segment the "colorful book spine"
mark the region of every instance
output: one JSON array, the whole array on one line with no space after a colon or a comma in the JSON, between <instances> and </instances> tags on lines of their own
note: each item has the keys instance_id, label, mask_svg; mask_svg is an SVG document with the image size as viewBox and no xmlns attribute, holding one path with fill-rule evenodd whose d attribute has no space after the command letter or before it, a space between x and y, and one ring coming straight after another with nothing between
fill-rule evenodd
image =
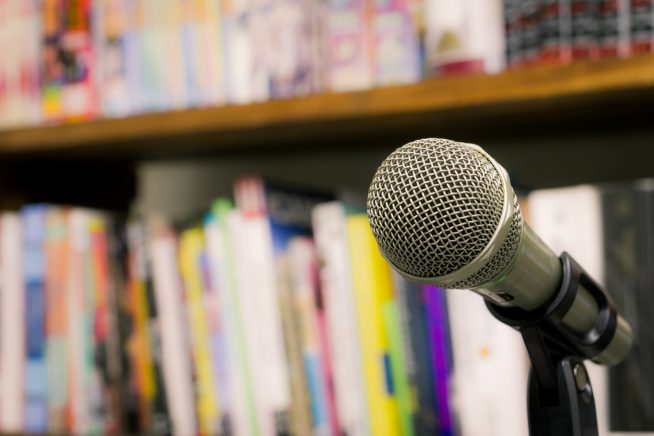
<instances>
[{"instance_id":1,"label":"colorful book spine","mask_svg":"<svg viewBox=\"0 0 654 436\"><path fill-rule=\"evenodd\" d=\"M630 38L631 36L630 52L634 54L652 53L654 45L654 2L650 0L630 0Z\"/></svg>"},{"instance_id":2,"label":"colorful book spine","mask_svg":"<svg viewBox=\"0 0 654 436\"><path fill-rule=\"evenodd\" d=\"M407 0L379 0L374 2L373 30L374 34L374 64L375 84L384 86L396 84L413 83L420 80L422 71L421 62L420 44L418 40L418 30L415 26Z\"/></svg>"},{"instance_id":3,"label":"colorful book spine","mask_svg":"<svg viewBox=\"0 0 654 436\"><path fill-rule=\"evenodd\" d=\"M60 39L61 47L71 58L64 58L63 65L65 69L65 78L62 90L62 99L64 116L66 120L77 120L95 118L99 112L99 102L97 84L97 56L96 49L93 44L93 37L91 25L91 0L65 0L64 5L64 32ZM58 57L63 57L59 52Z\"/></svg>"},{"instance_id":4,"label":"colorful book spine","mask_svg":"<svg viewBox=\"0 0 654 436\"><path fill-rule=\"evenodd\" d=\"M98 80L102 115L112 117L119 117L128 115L133 112L133 100L131 96L129 82L129 63L128 58L130 26L130 11L128 7L128 0L105 0L93 2L93 21L95 38L98 57Z\"/></svg>"},{"instance_id":5,"label":"colorful book spine","mask_svg":"<svg viewBox=\"0 0 654 436\"><path fill-rule=\"evenodd\" d=\"M422 287L404 280L398 273L394 273L394 294L397 302L402 338L402 345L404 353L405 371L412 401L412 417L415 434L420 435L440 434L438 415L432 367L432 357L430 351L431 346L427 321L427 307Z\"/></svg>"},{"instance_id":6,"label":"colorful book spine","mask_svg":"<svg viewBox=\"0 0 654 436\"><path fill-rule=\"evenodd\" d=\"M68 272L69 248L66 226L66 210L54 207L47 212L46 232L44 249L45 253L46 275L45 281L48 307L46 357L48 370L49 412L49 430L53 432L66 432L66 408L69 396L68 389L68 375L66 371L68 354L67 321L68 316L66 301L67 288L66 276Z\"/></svg>"},{"instance_id":7,"label":"colorful book spine","mask_svg":"<svg viewBox=\"0 0 654 436\"><path fill-rule=\"evenodd\" d=\"M140 220L129 224L127 230L128 245L130 255L128 265L128 303L134 324L132 330L131 343L132 381L138 402L139 428L146 429L156 434L166 434L172 430L167 406L166 389L163 381L160 327L151 273L152 266L147 243L146 225Z\"/></svg>"},{"instance_id":8,"label":"colorful book spine","mask_svg":"<svg viewBox=\"0 0 654 436\"><path fill-rule=\"evenodd\" d=\"M26 404L24 399L26 371L26 329L20 327L26 325L26 288L23 273L23 253L24 247L22 233L22 223L21 218L17 213L5 212L0 215L0 371L2 387L0 391L0 428L3 432L14 433L24 432L26 419L25 408Z\"/></svg>"},{"instance_id":9,"label":"colorful book spine","mask_svg":"<svg viewBox=\"0 0 654 436\"><path fill-rule=\"evenodd\" d=\"M348 216L347 222L350 256L352 268L353 285L357 309L365 388L368 410L368 417L371 434L378 435L400 435L400 426L395 391L392 382L388 339L385 329L383 317L383 306L392 298L391 275L389 267L379 251L369 226L367 216L362 214Z\"/></svg>"},{"instance_id":10,"label":"colorful book spine","mask_svg":"<svg viewBox=\"0 0 654 436\"><path fill-rule=\"evenodd\" d=\"M367 89L372 87L374 83L373 43L372 20L372 8L367 0L328 0L328 6L325 35L328 54L328 60L326 68L328 69L327 78L328 88L333 91L340 92Z\"/></svg>"},{"instance_id":11,"label":"colorful book spine","mask_svg":"<svg viewBox=\"0 0 654 436\"><path fill-rule=\"evenodd\" d=\"M23 254L23 270L26 292L26 361L25 394L25 429L29 432L48 432L48 385L46 351L46 329L47 303L45 291L45 280L46 268L43 250L45 239L45 225L48 206L43 205L27 206L21 210L24 249Z\"/></svg>"},{"instance_id":12,"label":"colorful book spine","mask_svg":"<svg viewBox=\"0 0 654 436\"><path fill-rule=\"evenodd\" d=\"M600 0L598 7L599 13L599 56L603 58L620 57L625 57L629 55L631 49L630 44L631 37L630 32L630 0Z\"/></svg>"},{"instance_id":13,"label":"colorful book spine","mask_svg":"<svg viewBox=\"0 0 654 436\"><path fill-rule=\"evenodd\" d=\"M206 435L215 434L220 428L220 411L216 390L216 377L210 351L210 334L205 311L205 304L209 303L205 298L199 262L203 248L203 236L201 228L193 227L182 232L180 239L179 259L181 276L183 280L185 291L185 302L191 340L191 345L196 383L196 403L199 432Z\"/></svg>"},{"instance_id":14,"label":"colorful book spine","mask_svg":"<svg viewBox=\"0 0 654 436\"><path fill-rule=\"evenodd\" d=\"M302 347L302 352L311 401L311 408L313 420L313 434L339 434L339 427L337 413L335 407L331 374L331 364L329 360L329 345L327 340L321 294L318 284L315 250L312 239L305 237L296 237L289 242L289 259L293 293L294 305L297 311Z\"/></svg>"},{"instance_id":15,"label":"colorful book spine","mask_svg":"<svg viewBox=\"0 0 654 436\"><path fill-rule=\"evenodd\" d=\"M43 96L43 113L46 121L62 121L65 117L63 97L63 88L66 82L66 67L60 54L65 50L62 41L64 30L64 5L63 0L43 0L43 22L42 67L41 87Z\"/></svg>"},{"instance_id":16,"label":"colorful book spine","mask_svg":"<svg viewBox=\"0 0 654 436\"><path fill-rule=\"evenodd\" d=\"M453 364L448 324L447 309L444 290L428 286L422 290L427 312L427 323L432 365L433 385L437 409L439 434L446 436L456 434L451 401L452 390L451 389Z\"/></svg>"},{"instance_id":17,"label":"colorful book spine","mask_svg":"<svg viewBox=\"0 0 654 436\"><path fill-rule=\"evenodd\" d=\"M361 354L349 254L345 207L341 202L329 202L318 205L313 209L312 218L319 267L319 271L330 349L336 400L340 425L344 433L353 436L363 436L368 434L368 427L364 384L362 378Z\"/></svg>"}]
</instances>

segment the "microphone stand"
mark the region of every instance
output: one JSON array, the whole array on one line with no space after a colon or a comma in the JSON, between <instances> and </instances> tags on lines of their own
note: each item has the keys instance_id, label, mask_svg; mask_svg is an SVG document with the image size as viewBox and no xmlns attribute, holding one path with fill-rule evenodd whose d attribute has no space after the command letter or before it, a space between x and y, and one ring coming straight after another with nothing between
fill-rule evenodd
<instances>
[{"instance_id":1,"label":"microphone stand","mask_svg":"<svg viewBox=\"0 0 654 436\"><path fill-rule=\"evenodd\" d=\"M597 355L609 345L617 326L617 312L609 297L568 253L564 252L560 256L563 272L562 286L554 298L542 307L532 311L511 307L500 307L486 300L486 305L494 317L516 329L522 334L532 365L529 377L528 402L529 431L531 436L598 436L596 411L592 387L583 361ZM574 302L579 285L591 293L598 306L597 320L591 331L584 335L579 335L566 329L561 321Z\"/></svg>"}]
</instances>

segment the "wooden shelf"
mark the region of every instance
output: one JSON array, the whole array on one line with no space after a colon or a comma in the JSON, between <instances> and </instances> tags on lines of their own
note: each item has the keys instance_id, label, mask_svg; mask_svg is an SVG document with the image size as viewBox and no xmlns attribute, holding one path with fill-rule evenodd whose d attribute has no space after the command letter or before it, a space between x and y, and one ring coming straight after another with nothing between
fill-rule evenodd
<instances>
[{"instance_id":1,"label":"wooden shelf","mask_svg":"<svg viewBox=\"0 0 654 436\"><path fill-rule=\"evenodd\" d=\"M459 133L464 136L472 130L479 132L499 132L523 128L531 132L540 123L542 131L567 129L574 125L592 126L610 119L632 120L649 118L654 100L654 56L641 56L628 59L582 63L561 67L541 67L488 76L463 76L428 80L418 84L375 89L367 91L339 94L332 93L291 100L284 100L239 106L230 106L141 115L122 119L107 119L57 126L28 128L0 132L0 153L6 155L46 154L144 157L163 155L182 155L204 151L241 150L271 146L295 145L305 147L382 141L390 137L415 137L419 134Z\"/></svg>"}]
</instances>

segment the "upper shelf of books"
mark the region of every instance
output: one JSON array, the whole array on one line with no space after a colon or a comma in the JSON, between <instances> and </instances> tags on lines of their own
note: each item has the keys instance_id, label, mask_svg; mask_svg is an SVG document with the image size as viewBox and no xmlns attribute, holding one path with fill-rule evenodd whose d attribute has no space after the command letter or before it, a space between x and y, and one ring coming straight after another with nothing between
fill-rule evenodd
<instances>
[{"instance_id":1,"label":"upper shelf of books","mask_svg":"<svg viewBox=\"0 0 654 436\"><path fill-rule=\"evenodd\" d=\"M195 153L210 150L239 150L262 147L295 145L310 146L334 146L365 142L377 143L385 139L413 138L419 135L456 135L460 137L475 133L515 131L540 127L539 134L583 124L606 127L602 123L610 119L623 119L627 116L645 117L654 103L654 56L644 55L621 60L615 59L596 62L580 62L565 66L527 68L494 75L465 75L426 80L416 84L387 87L348 93L328 93L306 97L247 104L157 113L118 118L0 131L0 152L4 154L21 154L45 152L140 156Z\"/></svg>"}]
</instances>

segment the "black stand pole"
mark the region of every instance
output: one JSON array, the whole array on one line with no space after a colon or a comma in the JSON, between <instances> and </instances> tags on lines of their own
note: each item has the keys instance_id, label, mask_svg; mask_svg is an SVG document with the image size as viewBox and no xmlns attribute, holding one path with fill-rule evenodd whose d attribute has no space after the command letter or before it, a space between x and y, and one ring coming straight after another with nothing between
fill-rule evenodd
<instances>
[{"instance_id":1,"label":"black stand pole","mask_svg":"<svg viewBox=\"0 0 654 436\"><path fill-rule=\"evenodd\" d=\"M561 256L563 279L561 288L555 297L541 308L529 312L513 307L508 308L497 306L487 301L487 307L496 318L521 332L532 364L529 378L528 403L529 429L531 436L598 436L597 421L593 392L583 360L596 356L608 345L616 330L617 314L611 300L583 269L565 251ZM581 336L570 331L562 324L562 320L574 302L579 287L586 289L598 304L598 315L596 323L591 331Z\"/></svg>"}]
</instances>

